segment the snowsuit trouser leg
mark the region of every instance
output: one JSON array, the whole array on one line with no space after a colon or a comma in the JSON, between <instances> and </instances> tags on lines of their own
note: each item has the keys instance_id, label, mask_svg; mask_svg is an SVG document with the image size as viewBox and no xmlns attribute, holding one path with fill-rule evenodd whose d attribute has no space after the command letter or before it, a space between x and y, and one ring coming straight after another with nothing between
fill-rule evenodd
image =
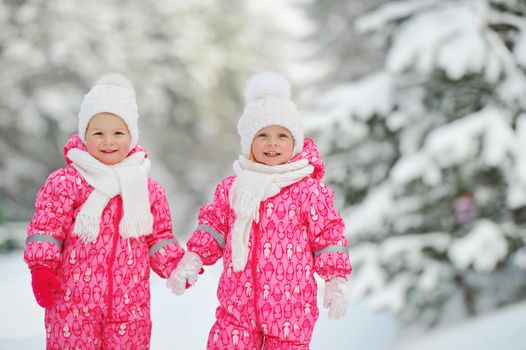
<instances>
[{"instance_id":1,"label":"snowsuit trouser leg","mask_svg":"<svg viewBox=\"0 0 526 350\"><path fill-rule=\"evenodd\" d=\"M263 341L262 335L259 331L249 329L246 327L241 325L220 306L216 312L216 321L212 327L209 336L207 344L207 350L261 350Z\"/></svg>"},{"instance_id":2,"label":"snowsuit trouser leg","mask_svg":"<svg viewBox=\"0 0 526 350\"><path fill-rule=\"evenodd\" d=\"M152 325L150 319L145 319L141 320L136 320L129 322L118 323L120 322L112 322L104 323L102 333L102 349L106 350L148 350L150 346L150 341Z\"/></svg>"},{"instance_id":3,"label":"snowsuit trouser leg","mask_svg":"<svg viewBox=\"0 0 526 350\"><path fill-rule=\"evenodd\" d=\"M53 350L77 349L88 350L119 350L124 349L145 350L149 349L151 332L151 319L136 320L124 323L104 322L92 322L80 316L75 317L72 313L66 314L56 310L51 309L46 312L45 322L46 328L46 350Z\"/></svg>"},{"instance_id":4,"label":"snowsuit trouser leg","mask_svg":"<svg viewBox=\"0 0 526 350\"><path fill-rule=\"evenodd\" d=\"M309 350L309 346L308 344L304 344L292 343L290 341L286 341L277 339L271 339L267 337L268 338L265 338L264 346L264 350Z\"/></svg>"}]
</instances>

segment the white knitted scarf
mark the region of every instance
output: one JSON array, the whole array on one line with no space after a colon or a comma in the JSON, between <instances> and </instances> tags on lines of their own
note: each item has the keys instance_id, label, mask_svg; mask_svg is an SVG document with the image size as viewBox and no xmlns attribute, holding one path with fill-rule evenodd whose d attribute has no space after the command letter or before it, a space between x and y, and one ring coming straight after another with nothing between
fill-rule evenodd
<instances>
[{"instance_id":1,"label":"white knitted scarf","mask_svg":"<svg viewBox=\"0 0 526 350\"><path fill-rule=\"evenodd\" d=\"M307 159L303 159L299 161L275 166L269 166L251 161L240 155L239 159L234 162L233 167L236 177L230 190L229 197L230 205L236 214L236 220L233 227L231 237L233 270L237 272L244 270L248 257L248 244L253 221L259 224L259 208L262 201L279 193L282 188L297 182L313 173L314 167L310 165Z\"/></svg>"},{"instance_id":2,"label":"white knitted scarf","mask_svg":"<svg viewBox=\"0 0 526 350\"><path fill-rule=\"evenodd\" d=\"M150 210L148 183L148 173L151 164L144 152L138 152L131 155L118 164L110 166L104 164L85 151L77 149L71 149L66 155L72 162L72 166L76 168L85 179L94 189L80 210L76 218L73 232L77 235L86 243L94 242L98 238L102 213L110 199L120 194L123 202L123 215L120 221L119 228L120 235L124 238L135 238L152 233L153 226L153 216Z\"/></svg>"}]
</instances>

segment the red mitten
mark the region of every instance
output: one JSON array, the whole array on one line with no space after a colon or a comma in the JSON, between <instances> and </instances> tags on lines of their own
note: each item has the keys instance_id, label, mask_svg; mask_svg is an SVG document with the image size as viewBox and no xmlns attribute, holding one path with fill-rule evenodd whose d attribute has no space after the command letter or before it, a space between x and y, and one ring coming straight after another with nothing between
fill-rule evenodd
<instances>
[{"instance_id":1,"label":"red mitten","mask_svg":"<svg viewBox=\"0 0 526 350\"><path fill-rule=\"evenodd\" d=\"M33 292L35 296L37 302L40 306L44 308L50 308L53 304L53 289L58 290L60 289L60 284L53 272L50 268L41 267L39 268L35 268L31 270L32 278L32 284Z\"/></svg>"}]
</instances>

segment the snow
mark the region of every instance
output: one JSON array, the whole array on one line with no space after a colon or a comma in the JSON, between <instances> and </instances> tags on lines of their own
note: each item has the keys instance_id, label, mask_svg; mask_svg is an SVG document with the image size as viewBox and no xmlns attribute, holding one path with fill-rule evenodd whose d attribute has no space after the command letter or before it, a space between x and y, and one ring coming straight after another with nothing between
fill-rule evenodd
<instances>
[{"instance_id":1,"label":"snow","mask_svg":"<svg viewBox=\"0 0 526 350\"><path fill-rule=\"evenodd\" d=\"M371 14L365 15L359 19L356 23L358 29L365 32L375 30L377 30L383 26L388 22L411 15L412 13L428 6L436 4L437 0L414 0L412 1L401 1L393 2L393 4L388 3L380 8L379 10L375 11Z\"/></svg>"},{"instance_id":2,"label":"snow","mask_svg":"<svg viewBox=\"0 0 526 350\"><path fill-rule=\"evenodd\" d=\"M344 121L350 116L354 116L362 120L366 120L375 114L386 115L393 107L393 103L392 79L388 74L382 73L377 73L352 83L338 86L327 93L320 99L320 107L331 109L335 106L340 107L324 122L328 123L334 120Z\"/></svg>"},{"instance_id":3,"label":"snow","mask_svg":"<svg viewBox=\"0 0 526 350\"><path fill-rule=\"evenodd\" d=\"M410 261L410 266L420 266L422 262L421 259L422 255L421 251L427 248L432 248L438 251L445 251L448 246L450 238L446 233L433 233L414 235L407 234L402 236L392 237L385 239L380 248L382 256L387 260L394 260L401 256L403 256Z\"/></svg>"},{"instance_id":4,"label":"snow","mask_svg":"<svg viewBox=\"0 0 526 350\"><path fill-rule=\"evenodd\" d=\"M369 298L369 305L376 309L389 309L395 312L400 312L406 304L407 294L408 291L411 287L411 282L409 277L404 275L395 276L392 281L381 289L374 292Z\"/></svg>"},{"instance_id":5,"label":"snow","mask_svg":"<svg viewBox=\"0 0 526 350\"><path fill-rule=\"evenodd\" d=\"M387 186L381 186L371 191L358 207L353 210L351 210L348 216L344 218L347 225L347 230L353 233L353 236L357 236L372 233L376 233L381 232L385 222L389 219L389 215L394 204L392 197L391 189Z\"/></svg>"},{"instance_id":6,"label":"snow","mask_svg":"<svg viewBox=\"0 0 526 350\"><path fill-rule=\"evenodd\" d=\"M403 184L411 182L411 181L422 177L425 183L431 185L437 185L441 179L441 175L438 169L432 162L428 154L422 153L417 153L402 158L394 165L391 174L392 180L397 184Z\"/></svg>"},{"instance_id":7,"label":"snow","mask_svg":"<svg viewBox=\"0 0 526 350\"><path fill-rule=\"evenodd\" d=\"M466 0L462 1L388 1L356 21L359 29L370 32L385 45L386 61L382 68L357 80L346 80L323 92L315 102L316 109L306 123L326 157L327 180L339 195L351 247L351 258L355 267L351 293L373 305L398 312L404 321L443 325L468 316L457 309L469 306L479 312L524 299L524 280L511 277L509 270L524 266L524 229L523 210L526 203L526 118L523 114L526 103L526 80L523 67L526 54L524 13L519 1L507 1L506 6L495 6L493 1ZM458 274L474 275L473 302L460 298L458 303L450 302L462 293L457 278ZM471 208L463 213L455 205L463 196L472 196Z\"/></svg>"},{"instance_id":8,"label":"snow","mask_svg":"<svg viewBox=\"0 0 526 350\"><path fill-rule=\"evenodd\" d=\"M486 272L493 271L498 263L506 257L508 253L508 245L506 240L503 236L500 227L489 220L482 220L476 224L473 230L463 237L453 242L449 248L449 255L453 263L461 269L467 269L471 264L476 271Z\"/></svg>"},{"instance_id":9,"label":"snow","mask_svg":"<svg viewBox=\"0 0 526 350\"><path fill-rule=\"evenodd\" d=\"M496 53L488 46L484 37L479 32L484 26L485 16L487 15L485 7L476 4L466 3L455 4L450 2L414 17L407 22L396 37L387 59L387 66L390 70L400 72L412 66L421 73L429 73L436 68L442 68L450 78L454 80L459 79L470 72L477 73L486 69L496 69L490 62L494 62ZM498 75L489 73L492 77ZM447 22L447 26L440 25Z\"/></svg>"},{"instance_id":10,"label":"snow","mask_svg":"<svg viewBox=\"0 0 526 350\"><path fill-rule=\"evenodd\" d=\"M467 2L458 2L422 1L399 1L388 4L371 14L364 16L357 21L357 27L362 31L389 31L396 21L412 15L401 27L398 33L392 38L393 44L389 51L386 66L392 72L400 72L411 68L421 73L427 74L440 67L452 80L460 79L470 73L484 73L488 81L497 82L502 73L508 73L511 87L501 92L502 97L511 94L515 97L515 92L524 91L524 86L517 86L521 82L513 77L515 72L521 76L507 50L493 32L487 30L486 26L498 23L508 23L521 29L521 36L517 40L518 44L513 52L519 64L523 64L525 55L523 32L525 27L523 18L493 10L486 2L479 1Z\"/></svg>"},{"instance_id":11,"label":"snow","mask_svg":"<svg viewBox=\"0 0 526 350\"><path fill-rule=\"evenodd\" d=\"M456 120L455 121L437 128L430 132L423 151L435 158L440 165L445 168L457 164L461 164L470 159L474 159L478 149L478 143L477 136L483 131L485 124L480 122L485 119L479 112Z\"/></svg>"},{"instance_id":12,"label":"snow","mask_svg":"<svg viewBox=\"0 0 526 350\"><path fill-rule=\"evenodd\" d=\"M351 248L352 261L355 267L350 284L350 293L352 300L365 299L368 305L374 310L387 309L397 312L402 311L406 304L406 299L413 282L410 277L400 273L391 279L380 265L387 262L392 266L403 265L406 271L421 271L417 284L417 287L425 291L432 291L440 282L441 269L439 264L431 262L421 252L426 249L442 252L446 251L450 239L447 234L437 232L417 235L408 235L385 238L382 242L376 245L364 243L355 248Z\"/></svg>"},{"instance_id":13,"label":"snow","mask_svg":"<svg viewBox=\"0 0 526 350\"><path fill-rule=\"evenodd\" d=\"M526 147L526 114L521 114L517 119L516 125L517 139L516 155L517 159L517 165L513 172L512 177L514 181L511 182L507 195L507 199L508 205L512 208L518 208L526 204L526 155L523 151Z\"/></svg>"},{"instance_id":14,"label":"snow","mask_svg":"<svg viewBox=\"0 0 526 350\"><path fill-rule=\"evenodd\" d=\"M362 244L357 248L352 250L353 262L354 266L350 286L350 296L351 300L362 298L371 290L377 290L382 288L385 284L387 277L386 273L380 268L378 261L379 256L378 252L372 244Z\"/></svg>"},{"instance_id":15,"label":"snow","mask_svg":"<svg viewBox=\"0 0 526 350\"><path fill-rule=\"evenodd\" d=\"M489 315L455 325L451 325L447 328L428 335L424 338L408 339L401 343L398 350L471 350L519 350L526 349L526 336L524 330L524 321L526 318L526 303L522 303L517 305L508 307Z\"/></svg>"},{"instance_id":16,"label":"snow","mask_svg":"<svg viewBox=\"0 0 526 350\"><path fill-rule=\"evenodd\" d=\"M394 165L391 176L396 183L403 184L415 179L422 177L427 183L432 184L441 179L436 166L444 168L457 164L462 164L475 158L480 148L480 137L482 141L482 159L488 166L497 166L503 163L508 155L512 154L517 147L517 138L508 123L509 112L490 106L478 112L465 116L445 125L436 128L430 132L423 148L416 153L405 155ZM433 160L437 163L433 165Z\"/></svg>"},{"instance_id":17,"label":"snow","mask_svg":"<svg viewBox=\"0 0 526 350\"><path fill-rule=\"evenodd\" d=\"M222 265L219 263L211 267L207 267L198 284L190 289L183 296L174 296L165 286L165 281L152 274L151 282L152 310L151 315L153 324L151 350L166 350L181 349L190 350L205 349L209 330L214 321L217 302L215 292ZM0 257L0 277L2 284L0 291L0 308L4 317L0 317L0 349L32 350L45 348L44 327L43 323L44 313L34 300L30 285L30 274L23 260L22 251L17 251ZM392 316L386 313L372 312L362 304L354 304L342 320L329 320L326 314L327 310L322 309L311 344L311 350L320 350L329 348L333 350L347 350L351 348L365 348L372 350L394 350L397 334L395 322ZM321 292L318 299L321 304Z\"/></svg>"},{"instance_id":18,"label":"snow","mask_svg":"<svg viewBox=\"0 0 526 350\"><path fill-rule=\"evenodd\" d=\"M521 66L526 67L526 33L522 31L517 39L517 43L513 50L513 52L518 62Z\"/></svg>"}]
</instances>

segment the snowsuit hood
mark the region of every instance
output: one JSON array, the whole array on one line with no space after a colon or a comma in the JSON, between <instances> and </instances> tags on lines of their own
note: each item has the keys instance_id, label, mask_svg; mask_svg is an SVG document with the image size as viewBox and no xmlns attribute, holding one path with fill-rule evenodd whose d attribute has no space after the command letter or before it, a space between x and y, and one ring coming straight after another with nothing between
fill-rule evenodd
<instances>
[{"instance_id":1,"label":"snowsuit hood","mask_svg":"<svg viewBox=\"0 0 526 350\"><path fill-rule=\"evenodd\" d=\"M313 174L311 175L315 180L320 181L323 179L325 172L325 168L323 160L320 154L316 145L313 140L309 138L305 138L303 150L294 157L291 161L293 162L298 161L306 158L309 162L314 168Z\"/></svg>"}]
</instances>

